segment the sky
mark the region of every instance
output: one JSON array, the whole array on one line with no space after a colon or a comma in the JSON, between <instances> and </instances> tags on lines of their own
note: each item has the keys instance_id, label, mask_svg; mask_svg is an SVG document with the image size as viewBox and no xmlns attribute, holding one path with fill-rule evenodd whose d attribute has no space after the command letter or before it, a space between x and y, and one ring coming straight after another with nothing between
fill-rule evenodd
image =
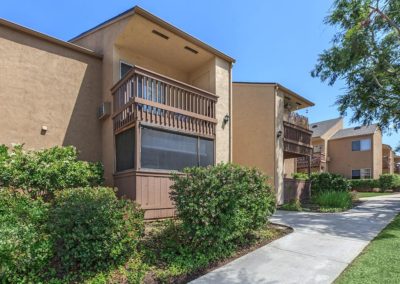
<instances>
[{"instance_id":1,"label":"sky","mask_svg":"<svg viewBox=\"0 0 400 284\"><path fill-rule=\"evenodd\" d=\"M337 97L345 92L345 86L342 81L333 86L329 86L318 79L310 77L310 72L313 68L320 53L330 47L334 29L323 24L323 19L329 12L333 1L326 0L306 0L302 1L290 0L204 0L200 1L190 0L145 0L139 1L117 0L112 1L108 0L2 0L0 11L0 17L35 30L63 40L67 40L132 7L138 5L237 60L233 70L233 81L277 82L314 102L316 106L300 112L309 117L310 122L314 122L338 117L339 113L335 104ZM396 148L400 141L400 134L393 133L392 135L384 134L383 142ZM346 128L358 125L349 123L351 111L344 118Z\"/></svg>"}]
</instances>

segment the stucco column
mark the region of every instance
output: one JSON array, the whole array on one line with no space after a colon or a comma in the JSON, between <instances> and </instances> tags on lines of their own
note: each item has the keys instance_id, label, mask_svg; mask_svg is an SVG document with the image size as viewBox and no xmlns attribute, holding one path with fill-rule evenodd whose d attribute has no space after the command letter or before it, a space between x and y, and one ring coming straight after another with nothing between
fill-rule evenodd
<instances>
[{"instance_id":1,"label":"stucco column","mask_svg":"<svg viewBox=\"0 0 400 284\"><path fill-rule=\"evenodd\" d=\"M284 125L283 127L284 105L284 97L276 88L275 93L275 142L275 183L274 181L277 201L278 205L284 204L284 183L283 179L284 175L284 166L283 145Z\"/></svg>"}]
</instances>

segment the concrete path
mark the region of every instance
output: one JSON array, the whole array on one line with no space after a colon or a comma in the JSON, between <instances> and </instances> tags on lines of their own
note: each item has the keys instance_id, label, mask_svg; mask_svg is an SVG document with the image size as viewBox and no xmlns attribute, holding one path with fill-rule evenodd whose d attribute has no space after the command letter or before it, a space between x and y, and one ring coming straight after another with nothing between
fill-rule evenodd
<instances>
[{"instance_id":1,"label":"concrete path","mask_svg":"<svg viewBox=\"0 0 400 284\"><path fill-rule=\"evenodd\" d=\"M344 213L311 213L279 211L274 215L271 221L276 223L288 225L294 228L294 232L246 255L193 281L194 284L208 283L332 283L348 265L365 247L400 211L400 194L369 198L365 198L366 202Z\"/></svg>"}]
</instances>

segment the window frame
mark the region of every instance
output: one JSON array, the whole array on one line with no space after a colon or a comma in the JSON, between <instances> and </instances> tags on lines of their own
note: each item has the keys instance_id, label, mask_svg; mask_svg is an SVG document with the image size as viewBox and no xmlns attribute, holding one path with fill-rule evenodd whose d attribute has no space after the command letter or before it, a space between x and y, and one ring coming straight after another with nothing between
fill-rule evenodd
<instances>
[{"instance_id":1,"label":"window frame","mask_svg":"<svg viewBox=\"0 0 400 284\"><path fill-rule=\"evenodd\" d=\"M122 73L122 64L129 66L132 68L134 67L134 64L129 63L123 60L119 60L119 79L122 79L123 78Z\"/></svg>"},{"instance_id":2,"label":"window frame","mask_svg":"<svg viewBox=\"0 0 400 284\"><path fill-rule=\"evenodd\" d=\"M352 152L362 152L371 151L372 147L372 139L370 138L363 138L365 139L352 140L351 143L351 148ZM362 141L369 141L369 148L367 149L362 149ZM354 142L359 142L359 150L354 150L353 145Z\"/></svg>"},{"instance_id":3,"label":"window frame","mask_svg":"<svg viewBox=\"0 0 400 284\"><path fill-rule=\"evenodd\" d=\"M159 131L170 133L197 138L197 166L200 166L200 154L199 150L200 146L200 139L209 140L213 142L213 165L217 164L216 163L216 140L214 136L214 138L195 134L166 127L158 127L153 125L141 123L139 127L138 140L137 147L141 147L138 149L139 155L136 160L137 170L143 171L154 172L162 172L166 173L175 172L181 172L180 170L166 169L161 169L147 168L142 166L142 132L143 128L147 128Z\"/></svg>"},{"instance_id":4,"label":"window frame","mask_svg":"<svg viewBox=\"0 0 400 284\"><path fill-rule=\"evenodd\" d=\"M372 169L370 168L359 168L357 169L351 169L351 179L355 179L353 177L353 171L358 171L360 172L359 179L371 179L372 177ZM366 177L365 175L365 171L368 170L369 172L369 177Z\"/></svg>"}]
</instances>

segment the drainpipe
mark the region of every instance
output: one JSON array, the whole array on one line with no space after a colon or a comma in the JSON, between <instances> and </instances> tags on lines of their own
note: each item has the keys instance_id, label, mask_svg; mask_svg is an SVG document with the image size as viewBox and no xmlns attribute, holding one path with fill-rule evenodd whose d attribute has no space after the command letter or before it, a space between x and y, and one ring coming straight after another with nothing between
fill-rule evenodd
<instances>
[{"instance_id":1,"label":"drainpipe","mask_svg":"<svg viewBox=\"0 0 400 284\"><path fill-rule=\"evenodd\" d=\"M229 114L230 118L229 129L229 162L232 162L233 160L232 143L233 145L232 136L233 138L232 133L233 129L232 124L233 122L232 117L233 119L232 106L232 99L233 93L232 88L232 72L233 64L231 61L229 71Z\"/></svg>"}]
</instances>

